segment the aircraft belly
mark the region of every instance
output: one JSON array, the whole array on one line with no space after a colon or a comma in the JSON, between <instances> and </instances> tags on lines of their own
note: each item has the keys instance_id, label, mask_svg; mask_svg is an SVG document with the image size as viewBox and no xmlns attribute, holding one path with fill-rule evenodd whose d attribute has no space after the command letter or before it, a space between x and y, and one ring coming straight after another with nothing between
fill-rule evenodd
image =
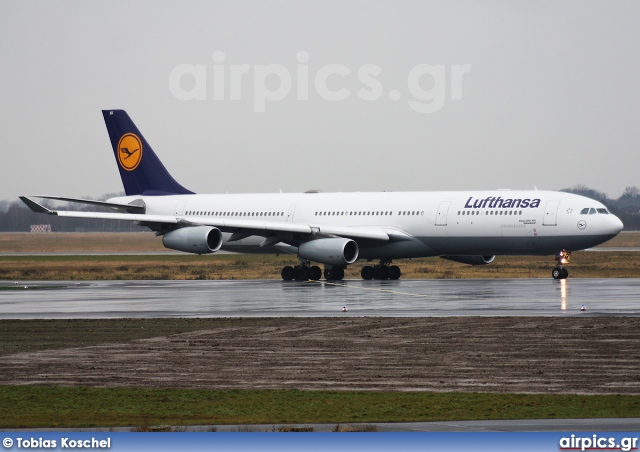
<instances>
[{"instance_id":1,"label":"aircraft belly","mask_svg":"<svg viewBox=\"0 0 640 452\"><path fill-rule=\"evenodd\" d=\"M359 259L396 259L413 258L438 256L438 253L429 247L422 241L415 239L416 240L387 243L365 247L361 245L359 252Z\"/></svg>"},{"instance_id":2,"label":"aircraft belly","mask_svg":"<svg viewBox=\"0 0 640 452\"><path fill-rule=\"evenodd\" d=\"M502 255L517 254L544 255L553 254L562 250L574 251L589 248L605 242L615 236L615 234L608 234L604 235L591 235L577 236L573 235L553 236L522 236L518 237L514 236L504 237L499 236L473 237L431 237L422 239L428 246L437 251L437 255Z\"/></svg>"}]
</instances>

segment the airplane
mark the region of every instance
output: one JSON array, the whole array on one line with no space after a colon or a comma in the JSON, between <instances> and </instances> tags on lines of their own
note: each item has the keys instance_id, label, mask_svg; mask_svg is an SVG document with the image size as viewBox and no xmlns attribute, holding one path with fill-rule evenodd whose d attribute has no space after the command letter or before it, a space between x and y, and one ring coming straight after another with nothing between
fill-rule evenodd
<instances>
[{"instance_id":1,"label":"airplane","mask_svg":"<svg viewBox=\"0 0 640 452\"><path fill-rule=\"evenodd\" d=\"M496 255L555 255L557 264L552 271L553 279L565 279L569 275L566 266L571 252L593 247L614 238L623 228L622 222L601 203L583 196L563 192L530 190L324 193L316 190L302 193L214 194L195 194L177 182L168 172L144 137L124 110L102 110L103 115L125 191L125 196L98 201L47 195L21 196L21 200L34 212L65 217L124 220L133 221L156 232L167 248L189 253L208 254L223 250L245 253L291 254L297 256L300 264L281 268L282 280L321 280L323 271L315 263L324 264L324 278L329 281L343 280L345 268L361 260L368 261L361 270L362 279L397 280L401 275L400 267L391 264L397 259L438 257L472 265L492 264ZM31 198L49 199L107 207L113 212L88 212L51 210Z\"/></svg>"}]
</instances>

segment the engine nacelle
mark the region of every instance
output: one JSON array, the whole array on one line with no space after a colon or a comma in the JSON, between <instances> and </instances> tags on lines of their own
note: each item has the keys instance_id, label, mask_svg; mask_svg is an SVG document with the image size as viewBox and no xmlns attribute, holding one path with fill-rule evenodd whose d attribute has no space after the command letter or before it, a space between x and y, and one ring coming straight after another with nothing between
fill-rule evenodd
<instances>
[{"instance_id":1,"label":"engine nacelle","mask_svg":"<svg viewBox=\"0 0 640 452\"><path fill-rule=\"evenodd\" d=\"M213 253L219 250L223 241L222 233L218 228L207 226L195 226L193 227L185 227L166 233L163 237L163 245L167 248L190 253L201 254L206 254Z\"/></svg>"},{"instance_id":2,"label":"engine nacelle","mask_svg":"<svg viewBox=\"0 0 640 452\"><path fill-rule=\"evenodd\" d=\"M298 254L300 258L331 265L342 266L351 264L357 260L359 252L358 246L356 242L350 239L342 238L323 238L309 241L301 244L298 249Z\"/></svg>"},{"instance_id":3,"label":"engine nacelle","mask_svg":"<svg viewBox=\"0 0 640 452\"><path fill-rule=\"evenodd\" d=\"M491 263L495 260L495 255L484 256L482 255L462 255L458 256L457 255L453 256L440 256L441 258L461 263L475 266L482 265L486 265Z\"/></svg>"}]
</instances>

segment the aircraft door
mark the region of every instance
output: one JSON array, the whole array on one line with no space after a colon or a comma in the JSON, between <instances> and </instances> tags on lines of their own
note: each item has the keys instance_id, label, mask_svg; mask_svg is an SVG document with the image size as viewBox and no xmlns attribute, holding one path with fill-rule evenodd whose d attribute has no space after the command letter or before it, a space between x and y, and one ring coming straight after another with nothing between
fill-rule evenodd
<instances>
[{"instance_id":1,"label":"aircraft door","mask_svg":"<svg viewBox=\"0 0 640 452\"><path fill-rule=\"evenodd\" d=\"M290 223L294 222L293 221L296 205L291 205L288 212L286 221Z\"/></svg>"},{"instance_id":2,"label":"aircraft door","mask_svg":"<svg viewBox=\"0 0 640 452\"><path fill-rule=\"evenodd\" d=\"M183 215L185 210L186 202L179 202L176 206L175 211L175 215Z\"/></svg>"},{"instance_id":3,"label":"aircraft door","mask_svg":"<svg viewBox=\"0 0 640 452\"><path fill-rule=\"evenodd\" d=\"M552 200L547 202L545 209L545 212L543 221L543 225L548 226L553 226L557 225L557 213L560 201L558 200Z\"/></svg>"},{"instance_id":4,"label":"aircraft door","mask_svg":"<svg viewBox=\"0 0 640 452\"><path fill-rule=\"evenodd\" d=\"M451 201L441 201L438 208L435 225L438 226L446 226L447 224L447 216Z\"/></svg>"}]
</instances>

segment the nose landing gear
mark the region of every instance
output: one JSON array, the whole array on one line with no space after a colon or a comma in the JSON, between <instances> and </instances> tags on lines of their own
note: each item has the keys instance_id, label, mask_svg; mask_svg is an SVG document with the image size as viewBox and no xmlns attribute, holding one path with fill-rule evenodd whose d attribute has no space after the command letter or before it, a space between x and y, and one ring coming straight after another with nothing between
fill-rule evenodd
<instances>
[{"instance_id":1,"label":"nose landing gear","mask_svg":"<svg viewBox=\"0 0 640 452\"><path fill-rule=\"evenodd\" d=\"M563 250L555 254L555 260L559 263L552 271L552 277L557 280L560 279L566 279L569 274L568 269L564 268L564 264L568 263L570 259L570 252Z\"/></svg>"}]
</instances>

